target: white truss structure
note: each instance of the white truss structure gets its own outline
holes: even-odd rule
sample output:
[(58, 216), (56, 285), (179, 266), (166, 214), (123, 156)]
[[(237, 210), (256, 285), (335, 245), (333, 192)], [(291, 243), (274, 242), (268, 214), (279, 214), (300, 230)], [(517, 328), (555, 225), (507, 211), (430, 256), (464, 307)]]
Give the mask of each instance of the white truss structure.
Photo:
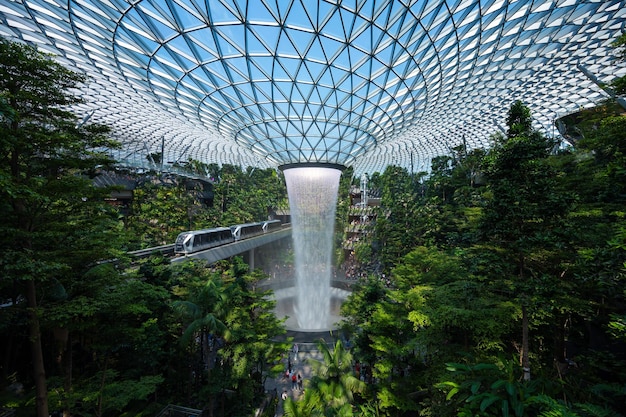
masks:
[(489, 146), (489, 136), (504, 129), (506, 113), (511, 103), (518, 98), (530, 107), (538, 129), (552, 135), (554, 119), (584, 107), (591, 107), (608, 96), (594, 81), (605, 83), (626, 73), (626, 66), (617, 62), (611, 44), (626, 28), (626, 0), (545, 0), (527, 1), (479, 0), (0, 0), (0, 37), (34, 43), (70, 68), (88, 74), (91, 81), (81, 92), (88, 101), (75, 110), (82, 116), (110, 126), (124, 148), (113, 156), (124, 165), (150, 167), (149, 154), (164, 151), (164, 161), (196, 161), (266, 168), (306, 162), (352, 165), (356, 174), (382, 172), (388, 164), (403, 166), (413, 172), (429, 170), (432, 157), (451, 153), (450, 149), (464, 143), (470, 149)]

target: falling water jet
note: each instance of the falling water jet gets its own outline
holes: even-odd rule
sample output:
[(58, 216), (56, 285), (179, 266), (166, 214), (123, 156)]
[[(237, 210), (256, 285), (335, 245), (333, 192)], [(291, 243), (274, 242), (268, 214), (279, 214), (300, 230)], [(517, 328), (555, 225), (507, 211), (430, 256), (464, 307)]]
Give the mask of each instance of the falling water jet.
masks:
[(299, 329), (306, 330), (327, 329), (334, 324), (330, 322), (331, 312), (331, 264), (333, 245), (333, 238), (338, 189), (342, 166), (331, 164), (293, 164), (280, 167), (285, 176), (289, 200), (295, 256), (295, 294), (293, 308)]

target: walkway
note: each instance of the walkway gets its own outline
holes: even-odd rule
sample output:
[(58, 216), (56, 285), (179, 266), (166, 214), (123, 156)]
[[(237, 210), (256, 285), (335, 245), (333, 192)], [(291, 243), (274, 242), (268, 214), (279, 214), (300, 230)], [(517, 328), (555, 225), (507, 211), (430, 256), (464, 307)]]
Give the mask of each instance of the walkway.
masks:
[[(283, 376), (272, 380), (268, 379), (265, 384), (266, 390), (271, 391), (275, 389), (279, 397), (278, 405), (275, 416), (283, 416), (283, 405), (284, 401), (281, 398), (282, 393), (286, 392), (291, 399), (297, 400), (301, 397), (302, 393), (298, 388), (294, 389), (292, 387), (292, 383), (287, 377)], [(307, 382), (312, 376), (312, 370), (311, 365), (307, 363), (307, 360), (311, 358), (317, 360), (321, 360), (321, 354), (316, 350), (311, 350), (309, 351), (299, 351), (295, 358), (293, 353), (290, 354), (292, 365), (292, 369), (296, 375), (300, 374), (303, 378), (304, 386), (306, 386)]]
[[(305, 388), (312, 375), (312, 368), (308, 361), (309, 359), (322, 360), (321, 354), (317, 349), (317, 345), (314, 341), (323, 339), (328, 343), (334, 344), (338, 335), (337, 331), (332, 333), (328, 331), (312, 333), (296, 332), (288, 331), (287, 336), (293, 338), (294, 342), (298, 344), (298, 353), (296, 357), (292, 350), (290, 353), (292, 368), (296, 375), (300, 374), (303, 379), (303, 384)], [(285, 390), (288, 396), (293, 399), (298, 400), (302, 394), (298, 389), (292, 389), (292, 382), (287, 378), (283, 376), (279, 376), (278, 378), (265, 380), (265, 388), (268, 393), (275, 389), (279, 397), (278, 405), (275, 416), (280, 417), (284, 415), (283, 410), (283, 400), (279, 398)], [(287, 367), (287, 359), (285, 359), (285, 367)]]

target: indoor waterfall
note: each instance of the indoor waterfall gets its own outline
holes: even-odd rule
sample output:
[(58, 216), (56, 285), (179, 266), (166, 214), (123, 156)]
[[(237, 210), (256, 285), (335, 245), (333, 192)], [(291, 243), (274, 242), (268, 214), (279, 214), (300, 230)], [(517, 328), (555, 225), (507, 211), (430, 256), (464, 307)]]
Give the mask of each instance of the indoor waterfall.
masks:
[(333, 245), (333, 237), (338, 190), (341, 171), (336, 168), (313, 166), (305, 166), (284, 169), (291, 213), (292, 233), (295, 256), (295, 290), (294, 311), (299, 328), (305, 330), (326, 329), (334, 323), (330, 323), (331, 283), (331, 264)]

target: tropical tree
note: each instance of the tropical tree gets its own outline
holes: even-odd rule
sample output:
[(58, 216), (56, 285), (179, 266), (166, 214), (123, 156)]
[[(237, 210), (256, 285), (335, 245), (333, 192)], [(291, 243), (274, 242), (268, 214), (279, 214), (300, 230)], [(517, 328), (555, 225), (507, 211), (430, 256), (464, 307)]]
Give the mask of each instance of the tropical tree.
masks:
[(235, 391), (237, 400), (231, 407), (231, 414), (244, 415), (251, 413), (254, 400), (264, 397), (264, 378), (275, 377), (284, 371), (281, 361), (281, 354), (288, 349), (289, 343), (277, 341), (285, 334), (284, 320), (279, 320), (273, 312), (275, 301), (271, 300), (271, 291), (263, 291), (256, 289), (258, 281), (267, 278), (258, 271), (250, 273), (249, 268), (239, 256), (232, 260), (230, 268), (222, 273), (222, 277), (228, 288), (229, 309), (225, 312), (223, 320), (228, 329), (228, 337), (220, 350), (222, 386)]
[[(617, 55), (619, 59), (623, 61), (626, 60), (626, 33), (622, 33), (612, 44), (613, 47), (617, 48)], [(614, 89), (615, 93), (622, 96), (626, 94), (626, 76), (621, 76), (612, 81), (610, 86)]]
[(201, 211), (200, 204), (186, 188), (182, 178), (172, 179), (170, 183), (166, 185), (158, 183), (144, 182), (133, 191), (132, 210), (126, 221), (126, 228), (133, 249), (138, 249), (158, 246), (173, 243), (177, 235), (183, 231), (206, 228), (196, 212)]
[[(397, 265), (388, 276), (388, 287), (376, 292), (376, 276), (355, 286), (342, 311), (355, 344), (354, 353), (371, 359), (375, 382), (369, 386), (375, 400), (362, 409), (369, 414), (377, 412), (391, 415), (418, 409), (426, 415), (450, 416), (469, 415), (536, 415), (620, 415), (623, 401), (626, 363), (624, 356), (624, 203), (623, 116), (610, 104), (580, 114), (575, 147), (562, 149), (533, 130), (528, 107), (516, 102), (509, 110), (509, 134), (495, 137), (493, 150), (466, 153), (454, 148), (451, 158), (439, 158), (433, 166), (434, 175), (423, 180), (413, 202), (416, 216), (404, 232), (414, 233), (416, 246), (404, 248), (409, 254), (397, 259), (388, 251), (387, 263)], [(380, 214), (403, 212), (403, 200), (388, 199)], [(377, 230), (381, 242), (397, 239), (390, 224)], [(449, 398), (429, 386), (445, 387)], [(533, 378), (525, 381), (530, 375), (528, 363), (533, 365)]]
[(619, 203), (623, 201), (626, 194), (626, 172), (624, 168), (626, 161), (626, 117), (620, 114), (622, 110), (607, 103), (607, 111), (602, 119), (589, 124), (588, 129), (584, 130), (585, 136), (578, 142), (578, 146), (585, 156), (590, 156), (586, 167), (591, 170), (594, 188), (603, 203)]
[[(177, 299), (171, 304), (179, 320), (180, 343), (186, 350), (189, 363), (188, 388), (188, 402), (197, 401), (200, 405), (205, 406), (203, 399), (208, 398), (207, 412), (212, 416), (217, 409), (216, 399), (220, 399), (221, 415), (226, 415), (226, 403), (230, 402), (231, 412), (241, 416), (249, 413), (254, 402), (263, 392), (263, 379), (267, 376), (274, 376), (281, 371), (270, 364), (280, 363), (280, 356), (287, 348), (287, 344), (274, 341), (285, 332), (282, 322), (276, 318), (273, 312), (274, 302), (269, 300), (270, 293), (255, 290), (256, 282), (266, 277), (257, 272), (249, 274), (249, 267), (237, 256), (232, 261), (223, 261), (208, 268), (204, 263), (189, 261), (175, 267), (173, 272), (178, 284), (172, 288)], [(226, 392), (230, 392), (237, 401), (227, 401)]]
[[(186, 277), (180, 286), (174, 287), (174, 292), (181, 299), (173, 302), (173, 308), (182, 321), (183, 326), (180, 341), (182, 345), (187, 347), (190, 359), (189, 370), (189, 387), (187, 391), (189, 395), (200, 388), (207, 380), (211, 380), (211, 373), (213, 369), (218, 347), (222, 339), (228, 337), (227, 327), (221, 319), (228, 304), (227, 294), (219, 273), (210, 271), (202, 263), (190, 261), (177, 268), (177, 273)], [(212, 402), (214, 398), (214, 393), (210, 397)]]
[(374, 276), (369, 276), (364, 279), (358, 281), (351, 288), (351, 293), (341, 306), (341, 316), (344, 318), (341, 323), (342, 329), (350, 336), (350, 340), (353, 345), (352, 351), (355, 358), (361, 362), (366, 364), (375, 365), (377, 357), (376, 350), (371, 345), (370, 333), (373, 331), (372, 326), (373, 325), (372, 318), (379, 304), (388, 297), (388, 290), (382, 280)]
[(353, 404), (356, 395), (365, 392), (365, 383), (361, 381), (354, 375), (352, 357), (349, 351), (345, 349), (342, 342), (338, 339), (332, 351), (324, 341), (320, 340), (316, 343), (323, 360), (310, 359), (310, 363), (313, 369), (313, 375), (306, 387), (304, 397), (295, 404), (290, 398), (285, 401), (285, 415), (290, 416), (340, 416), (347, 417), (353, 415)]
[(445, 358), (457, 351), (472, 352), (479, 355), (493, 355), (504, 350), (504, 341), (511, 330), (511, 324), (519, 311), (507, 299), (500, 296), (480, 279), (475, 276), (464, 260), (471, 252), (458, 250), (451, 255), (436, 248), (418, 247), (405, 257), (402, 262), (394, 271), (394, 280), (398, 288), (392, 294), (392, 299), (409, 307), (408, 318), (416, 332), (415, 336), (424, 354), (429, 354), (436, 351), (436, 355)]
[(548, 161), (556, 143), (532, 130), (532, 122), (529, 109), (518, 101), (511, 106), (507, 119), (509, 129), (506, 137), (496, 138), (495, 145), (487, 157), (486, 172), (488, 179), (488, 188), (492, 196), (484, 208), (481, 228), (484, 238), (495, 246), (504, 250), (501, 254), (504, 261), (514, 266), (511, 279), (511, 293), (515, 294), (521, 308), (522, 326), (521, 360), (525, 379), (530, 379), (529, 324), (529, 308), (539, 305), (535, 297), (540, 282), (549, 276), (548, 254), (555, 243), (563, 240), (558, 236), (572, 201), (557, 186), (557, 175)]
[(483, 195), (484, 191), (482, 175), (482, 164), (484, 157), (484, 150), (476, 149), (469, 152), (462, 146), (451, 149), (452, 155), (433, 158), (432, 169), (430, 175), (424, 179), (422, 195), (416, 210), (417, 224), (413, 232), (417, 237), (417, 245), (455, 246), (453, 245), (466, 246), (472, 243), (474, 239), (474, 233), (484, 199)]
[(393, 166), (388, 166), (382, 176), (381, 208), (377, 216), (375, 228), (377, 245), (381, 248), (379, 256), (385, 270), (389, 270), (394, 266), (396, 261), (408, 252), (415, 244), (417, 236), (414, 232), (414, 225), (416, 217), (416, 199), (414, 178), (405, 169)]
[(453, 157), (448, 155), (434, 157), (431, 162), (431, 173), (428, 179), (430, 187), (428, 189), (430, 195), (437, 195), (443, 202), (447, 201), (451, 198), (453, 193), (452, 182), (453, 163), (454, 161)]
[[(546, 388), (547, 384), (535, 381), (519, 380), (519, 365), (513, 361), (500, 359), (492, 363), (481, 363), (470, 365), (459, 363), (447, 363), (447, 369), (452, 375), (453, 380), (436, 384), (437, 387), (447, 392), (446, 400), (454, 402), (457, 417), (492, 416), (509, 416), (522, 417), (532, 415), (539, 415), (540, 411), (558, 412), (567, 412), (567, 407), (546, 406), (544, 398), (550, 398)], [(546, 414), (541, 415), (575, 416), (575, 414)]]
[(155, 392), (164, 379), (161, 374), (166, 352), (167, 334), (158, 324), (164, 319), (160, 313), (168, 297), (167, 291), (128, 274), (122, 276), (111, 263), (103, 263), (88, 270), (83, 281), (74, 280), (73, 284), (66, 283), (67, 297), (63, 300), (49, 305), (43, 323), (65, 338), (56, 337), (60, 347), (58, 357), (59, 369), (55, 377), (49, 378), (51, 404), (55, 410), (62, 410), (65, 415), (85, 414), (103, 416), (121, 412), (132, 402), (142, 402)]
[[(0, 188), (3, 231), (1, 240), (3, 256), (1, 267), (3, 274), (23, 295), (27, 302), (24, 311), (28, 314), (29, 331), (36, 395), (37, 416), (48, 417), (46, 373), (41, 337), (41, 289), (72, 269), (72, 248), (80, 247), (76, 243), (87, 243), (90, 250), (95, 249), (84, 234), (80, 239), (79, 229), (90, 224), (89, 209), (101, 201), (88, 178), (78, 175), (93, 170), (95, 166), (112, 163), (105, 150), (118, 145), (106, 137), (107, 127), (84, 124), (68, 108), (83, 101), (75, 92), (85, 80), (84, 76), (68, 70), (49, 56), (26, 44), (15, 43), (0, 39), (0, 95), (3, 104), (0, 119)], [(107, 245), (100, 239), (93, 240), (100, 243), (100, 258), (105, 254)], [(58, 235), (61, 223), (65, 224), (65, 235)], [(66, 236), (78, 237), (78, 242), (71, 242)], [(97, 216), (94, 220), (99, 222), (104, 216)], [(95, 252), (85, 257), (94, 259)], [(59, 248), (66, 249), (64, 256)]]

